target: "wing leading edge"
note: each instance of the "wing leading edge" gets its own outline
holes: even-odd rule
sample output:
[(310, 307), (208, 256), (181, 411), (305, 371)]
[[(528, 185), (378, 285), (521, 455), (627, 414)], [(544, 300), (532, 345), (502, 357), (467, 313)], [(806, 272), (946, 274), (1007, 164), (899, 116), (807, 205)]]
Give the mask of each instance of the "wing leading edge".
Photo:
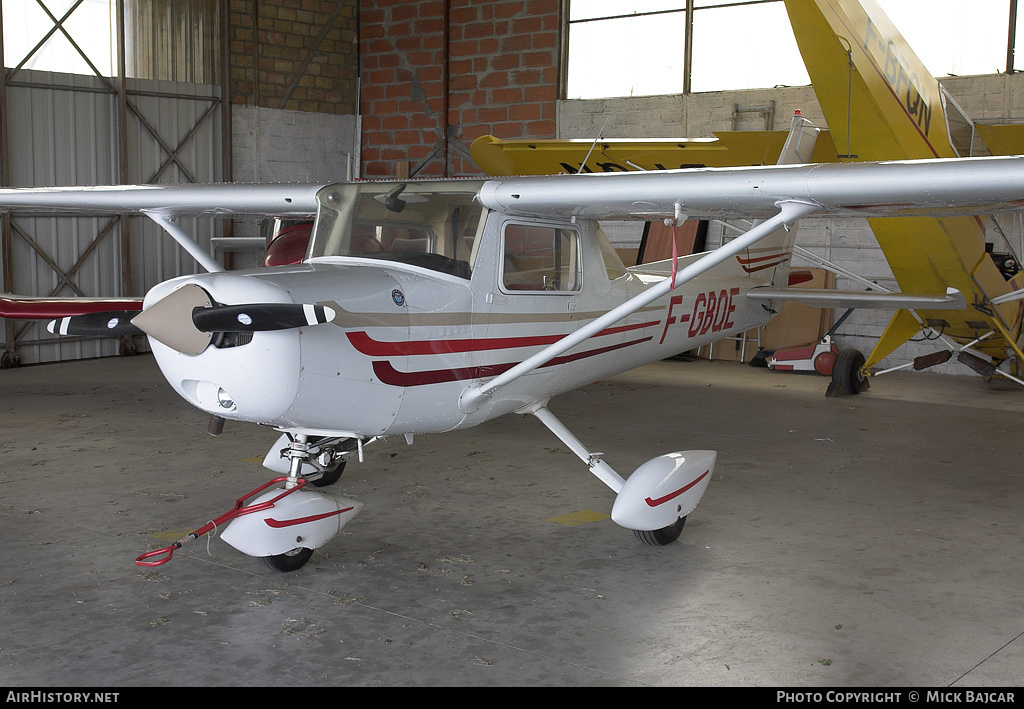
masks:
[(223, 183), (199, 185), (126, 185), (59, 187), (13, 187), (0, 189), (0, 211), (64, 212), (97, 214), (154, 213), (171, 217), (182, 216), (220, 216), (243, 215), (294, 216), (313, 215), (316, 211), (316, 193), (324, 184), (288, 184), (266, 185)]
[(681, 212), (688, 217), (770, 217), (778, 211), (778, 202), (798, 201), (816, 204), (815, 216), (876, 217), (994, 214), (1024, 209), (1024, 157), (995, 157), (864, 163), (767, 166), (740, 168), (707, 168), (658, 172), (603, 173), (525, 177), (491, 180), (483, 184), (480, 199), (488, 208), (518, 214), (538, 216), (571, 216), (593, 219), (625, 218), (648, 219), (675, 218)]
[[(839, 164), (823, 164), (689, 169), (652, 172), (604, 173), (519, 177), (485, 181), (480, 193), (481, 202), (490, 209), (524, 215), (594, 218), (675, 218), (680, 208), (688, 217), (769, 217), (777, 213), (779, 201), (802, 201), (817, 204), (816, 216), (870, 217), (987, 214), (1024, 209), (1024, 156)], [(307, 216), (316, 214), (316, 194), (323, 184), (265, 185), (220, 184), (205, 185), (0, 188), (0, 211), (18, 211), (94, 213), (139, 213), (165, 218), (193, 215), (226, 216), (234, 215)]]

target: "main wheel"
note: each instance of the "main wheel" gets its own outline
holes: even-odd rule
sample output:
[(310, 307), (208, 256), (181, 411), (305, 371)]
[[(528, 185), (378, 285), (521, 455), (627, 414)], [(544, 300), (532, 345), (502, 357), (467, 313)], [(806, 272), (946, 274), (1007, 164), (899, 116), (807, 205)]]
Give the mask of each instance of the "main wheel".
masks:
[(290, 551), (276, 555), (259, 557), (262, 563), (273, 570), (285, 573), (295, 571), (301, 568), (308, 562), (312, 555), (313, 549), (302, 547), (298, 547)]
[(864, 355), (856, 349), (847, 349), (840, 351), (832, 370), (832, 382), (843, 394), (852, 395), (859, 394), (868, 388), (868, 380), (862, 371), (865, 361)]
[(634, 533), (638, 540), (646, 544), (654, 546), (663, 546), (672, 543), (678, 539), (685, 524), (686, 518), (685, 516), (678, 519), (674, 524), (655, 530), (634, 530)]

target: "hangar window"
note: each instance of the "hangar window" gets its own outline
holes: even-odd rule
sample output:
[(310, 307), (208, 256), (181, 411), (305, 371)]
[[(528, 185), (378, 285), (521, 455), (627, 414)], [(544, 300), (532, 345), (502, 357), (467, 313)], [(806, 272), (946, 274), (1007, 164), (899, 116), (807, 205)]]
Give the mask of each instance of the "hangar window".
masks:
[[(795, 41), (783, 0), (693, 0), (689, 11), (686, 0), (570, 0), (566, 16), (567, 56), (564, 93), (569, 99), (685, 93), (809, 84), (809, 80)], [(878, 0), (880, 6), (934, 76), (995, 73), (1024, 69), (1024, 52), (1014, 52), (1018, 39), (1024, 44), (1024, 19), (1009, 0)]]
[[(3, 58), (5, 67), (109, 77), (118, 75), (118, 38), (117, 1), (111, 0), (5, 0), (0, 3), (0, 26), (3, 30)], [(220, 36), (218, 3), (207, 0), (125, 0), (124, 5), (125, 74), (132, 78), (167, 80), (211, 84), (219, 83)]]

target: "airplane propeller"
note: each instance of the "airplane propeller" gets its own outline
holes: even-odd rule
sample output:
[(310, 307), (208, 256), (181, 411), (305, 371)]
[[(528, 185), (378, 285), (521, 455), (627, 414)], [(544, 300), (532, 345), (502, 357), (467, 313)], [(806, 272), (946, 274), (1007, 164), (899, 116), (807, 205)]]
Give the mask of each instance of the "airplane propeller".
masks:
[(320, 324), (331, 322), (335, 316), (335, 310), (321, 305), (302, 304), (261, 303), (263, 304), (219, 305), (193, 310), (192, 321), (198, 329), (205, 332), (254, 332), (279, 330)]
[(144, 334), (139, 328), (131, 324), (131, 320), (139, 314), (139, 310), (120, 310), (92, 313), (88, 313), (64, 317), (50, 321), (47, 326), (47, 330), (52, 333), (62, 335), (93, 336), (101, 335), (115, 337), (125, 335), (137, 335)]
[(63, 335), (96, 336), (149, 335), (184, 354), (197, 355), (208, 346), (214, 333), (248, 333), (281, 330), (327, 323), (334, 320), (336, 313), (332, 308), (316, 304), (256, 303), (229, 305), (218, 304), (200, 287), (188, 284), (143, 311), (109, 311), (69, 316), (51, 321), (46, 327), (51, 333)]

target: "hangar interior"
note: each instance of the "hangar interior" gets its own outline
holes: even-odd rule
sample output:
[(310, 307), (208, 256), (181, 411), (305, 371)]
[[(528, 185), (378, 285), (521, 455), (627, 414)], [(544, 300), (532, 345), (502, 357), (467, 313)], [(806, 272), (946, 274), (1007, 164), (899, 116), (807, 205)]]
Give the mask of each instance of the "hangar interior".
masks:
[[(608, 518), (609, 494), (559, 442), (529, 417), (507, 416), (466, 431), (378, 442), (341, 479), (342, 494), (365, 502), (368, 510), (299, 572), (278, 575), (215, 539), (197, 541), (155, 570), (132, 566), (132, 559), (212, 520), (267, 475), (260, 462), (277, 435), (255, 426), (230, 424), (216, 439), (206, 435), (204, 418), (164, 382), (143, 338), (56, 338), (40, 323), (1, 318), (4, 325), (0, 392), (5, 475), (0, 486), (0, 605), (8, 631), (0, 642), (0, 679), (8, 686), (315, 685), (880, 686), (1002, 687), (1019, 684), (1024, 662), (1019, 512), (1024, 502), (1014, 424), (1024, 410), (1024, 389), (1007, 379), (978, 377), (953, 358), (922, 373), (894, 372), (859, 397), (824, 399), (825, 378), (742, 366), (751, 353), (734, 342), (602, 380), (555, 399), (554, 408), (583, 437), (630, 470), (653, 455), (677, 448), (716, 448), (720, 460), (708, 493), (676, 544), (646, 548)], [(268, 183), (482, 176), (469, 150), (485, 134), (504, 140), (706, 138), (728, 131), (784, 131), (795, 112), (833, 133), (811, 85), (696, 91), (687, 77), (678, 93), (578, 98), (567, 89), (570, 33), (581, 0), (318, 0), (124, 0), (36, 5), (0, 0), (4, 72), (0, 72), (0, 187), (88, 184)], [(36, 297), (128, 297), (202, 267), (144, 218), (22, 214), (2, 212), (3, 292)], [(1017, 2), (1006, 0), (1005, 17), (984, 40), (1006, 44), (1006, 64), (992, 73), (940, 78), (956, 112), (995, 126), (1024, 124), (1024, 90), (1013, 53)], [(797, 245), (883, 288), (896, 288), (896, 277), (865, 220), (822, 219), (798, 226)], [(230, 270), (260, 265), (269, 225), (254, 220), (194, 218), (181, 225)], [(888, 313), (855, 309), (832, 334), (839, 346), (870, 350), (886, 328)], [(683, 12), (687, 48), (701, 11), (747, 12), (783, 2), (690, 2), (649, 13)], [(987, 222), (994, 250), (1024, 255), (1021, 220), (1013, 214)], [(614, 244), (631, 266), (643, 241), (635, 226), (607, 225)], [(911, 341), (882, 360), (880, 368), (906, 367), (936, 347)], [(708, 248), (727, 241), (736, 225), (712, 222), (707, 228)], [(844, 315), (813, 313), (810, 340), (819, 337)], [(31, 20), (44, 34), (14, 39)], [(745, 60), (770, 64), (772, 49)]]

